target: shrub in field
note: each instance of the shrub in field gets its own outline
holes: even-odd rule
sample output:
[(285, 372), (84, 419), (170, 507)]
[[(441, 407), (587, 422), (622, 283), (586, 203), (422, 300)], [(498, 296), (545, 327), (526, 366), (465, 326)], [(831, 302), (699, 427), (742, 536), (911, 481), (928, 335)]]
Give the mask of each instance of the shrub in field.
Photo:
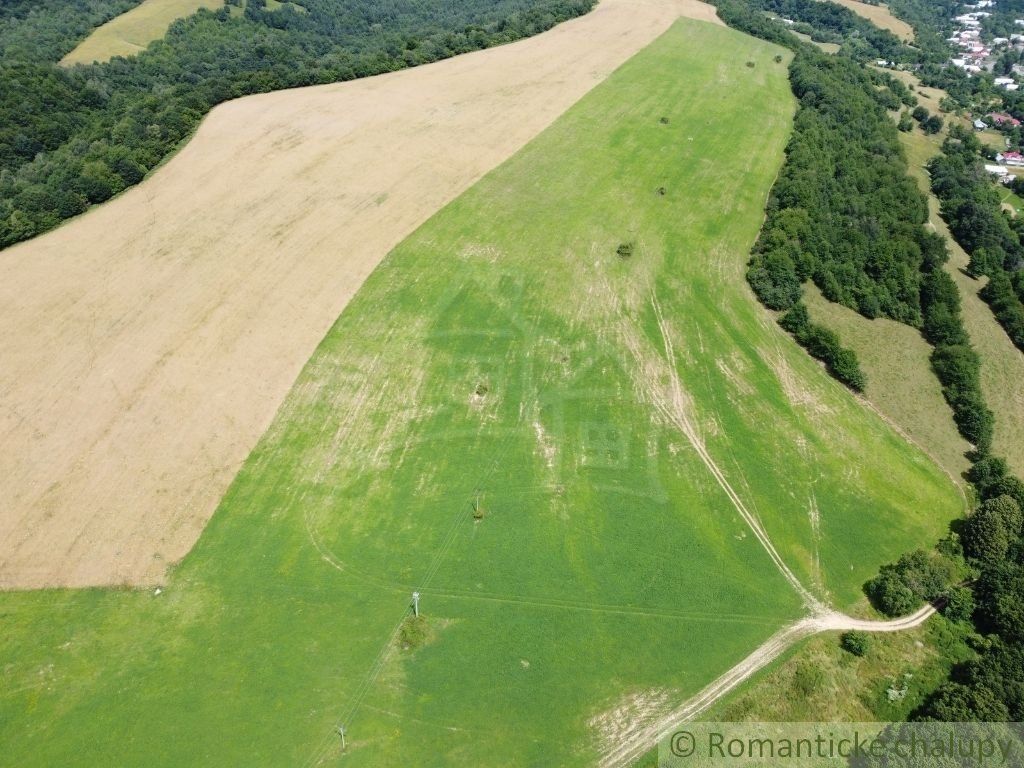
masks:
[(408, 650), (415, 649), (425, 644), (429, 638), (429, 627), (426, 619), (423, 615), (417, 616), (410, 615), (402, 623), (399, 633), (399, 641), (402, 648)]
[(867, 633), (858, 631), (849, 631), (843, 633), (840, 637), (840, 644), (842, 649), (855, 656), (860, 657), (866, 654), (870, 645), (870, 640)]

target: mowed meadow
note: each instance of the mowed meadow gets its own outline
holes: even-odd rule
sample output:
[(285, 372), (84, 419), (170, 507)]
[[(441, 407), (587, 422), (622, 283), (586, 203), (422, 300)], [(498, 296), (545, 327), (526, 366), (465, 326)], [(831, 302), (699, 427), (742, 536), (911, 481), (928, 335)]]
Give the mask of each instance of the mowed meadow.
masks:
[[(783, 49), (710, 24), (681, 19), (527, 146), (423, 225), (370, 276), (310, 360), (270, 429), (242, 469), (201, 539), (161, 591), (91, 590), (0, 594), (0, 740), (4, 765), (418, 765), (590, 765), (634, 724), (678, 705), (806, 609), (754, 528), (762, 529), (790, 572), (817, 597), (845, 609), (860, 602), (860, 585), (883, 563), (939, 535), (962, 507), (957, 490), (942, 471), (833, 380), (778, 329), (745, 287), (744, 268), (787, 137), (794, 108)], [(422, 623), (409, 623), (411, 591), (421, 593)], [(345, 753), (335, 727), (346, 727)]]
[(68, 66), (76, 64), (91, 64), (95, 62), (106, 62), (117, 56), (129, 57), (145, 49), (150, 43), (163, 37), (172, 23), (176, 20), (190, 15), (202, 8), (214, 10), (223, 7), (225, 0), (143, 0), (140, 4), (97, 28), (61, 60), (61, 64)]

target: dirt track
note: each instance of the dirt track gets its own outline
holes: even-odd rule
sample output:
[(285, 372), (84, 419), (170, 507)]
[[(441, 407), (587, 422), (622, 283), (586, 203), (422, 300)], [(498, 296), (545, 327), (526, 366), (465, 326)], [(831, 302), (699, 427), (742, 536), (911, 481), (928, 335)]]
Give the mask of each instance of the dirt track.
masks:
[(854, 630), (878, 633), (900, 632), (919, 626), (935, 614), (935, 608), (927, 603), (912, 614), (892, 620), (875, 621), (858, 619), (826, 609), (783, 627), (745, 658), (680, 706), (648, 722), (637, 721), (629, 732), (622, 735), (603, 752), (599, 764), (600, 768), (627, 768), (680, 725), (695, 718), (803, 639), (821, 632)]
[(594, 12), (535, 38), (416, 69), (361, 81), (245, 98), (216, 108), (183, 151), (146, 183), (48, 235), (0, 253), (0, 543), (0, 588), (154, 583), (191, 548), (240, 465), (268, 425), (302, 366), (354, 292), (387, 252), (422, 222), (535, 135), (682, 14), (715, 22), (714, 9), (694, 0), (605, 0)]

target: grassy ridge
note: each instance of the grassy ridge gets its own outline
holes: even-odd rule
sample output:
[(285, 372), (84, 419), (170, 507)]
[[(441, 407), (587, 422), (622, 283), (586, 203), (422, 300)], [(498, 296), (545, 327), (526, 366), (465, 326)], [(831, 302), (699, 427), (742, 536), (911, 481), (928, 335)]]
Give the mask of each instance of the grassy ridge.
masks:
[[(981, 359), (981, 385), (985, 400), (995, 415), (993, 454), (1005, 456), (1012, 471), (1019, 475), (1024, 473), (1024, 355), (1015, 347), (988, 307), (978, 295), (985, 282), (968, 277), (966, 271), (970, 258), (954, 239), (940, 213), (940, 204), (930, 190), (930, 180), (923, 165), (938, 152), (943, 135), (934, 138), (915, 131), (900, 135), (907, 153), (910, 171), (928, 197), (931, 224), (946, 240), (950, 255), (946, 268), (960, 290), (964, 323), (971, 340)], [(941, 97), (942, 91), (935, 91), (936, 96)]]
[[(242, 470), (208, 529), (162, 593), (97, 591), (0, 595), (0, 652), (8, 685), (0, 693), (0, 738), (10, 765), (303, 765), (338, 756), (337, 722), (349, 727), (347, 765), (587, 765), (618, 721), (686, 699), (801, 610), (799, 602), (678, 426), (685, 420), (802, 581), (848, 606), (877, 565), (938, 534), (960, 507), (946, 475), (865, 409), (788, 340), (750, 296), (742, 275), (794, 112), (781, 49), (713, 25), (682, 20), (517, 155), (424, 225), (372, 275), (310, 361), (276, 421)], [(420, 589), (427, 630), (416, 641), (402, 642), (409, 592)]]
[(170, 25), (177, 19), (190, 15), (201, 8), (215, 9), (224, 6), (224, 0), (145, 0), (140, 5), (97, 28), (73, 50), (60, 60), (62, 65), (89, 64), (96, 62), (106, 62), (116, 56), (131, 56), (146, 48), (149, 43), (163, 37)]

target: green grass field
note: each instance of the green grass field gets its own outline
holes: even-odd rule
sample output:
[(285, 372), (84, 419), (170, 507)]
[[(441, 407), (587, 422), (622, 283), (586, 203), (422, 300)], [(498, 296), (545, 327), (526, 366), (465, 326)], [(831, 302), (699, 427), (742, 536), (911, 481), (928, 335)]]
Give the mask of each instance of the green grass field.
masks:
[[(969, 628), (937, 616), (921, 626), (904, 632), (870, 636), (868, 652), (859, 658), (841, 649), (839, 633), (830, 633), (810, 638), (799, 650), (780, 659), (766, 671), (759, 683), (718, 704), (701, 717), (708, 721), (765, 721), (788, 722), (826, 721), (849, 722), (888, 722), (905, 720), (923, 702), (927, 695), (947, 679), (951, 665), (974, 656), (964, 641)], [(901, 693), (894, 696), (888, 694), (890, 687)]]
[[(937, 537), (961, 510), (959, 495), (944, 472), (824, 373), (755, 302), (742, 276), (795, 111), (783, 50), (718, 26), (681, 20), (511, 159), (422, 226), (374, 272), (322, 343), (193, 551), (173, 572), (165, 591), (62, 591), (0, 595), (0, 740), (4, 765), (465, 765), (591, 765), (605, 740), (641, 714), (678, 705), (805, 609), (727, 491), (760, 521), (782, 559), (808, 588), (842, 608), (860, 601), (860, 586), (882, 563)], [(421, 591), (425, 629), (409, 632), (409, 595)], [(334, 726), (346, 724), (348, 750), (342, 758)]]
[(60, 61), (62, 65), (85, 64), (108, 61), (115, 56), (132, 56), (143, 50), (153, 41), (162, 38), (171, 24), (177, 19), (188, 16), (202, 8), (216, 9), (224, 6), (224, 0), (144, 0), (140, 5), (100, 26)]
[(1015, 216), (1019, 214), (1024, 208), (1024, 200), (1014, 193), (1007, 187), (1000, 187), (1000, 198), (1004, 208), (1010, 212)]
[(855, 351), (868, 380), (864, 396), (900, 429), (927, 452), (954, 477), (958, 478), (970, 467), (965, 453), (972, 447), (958, 433), (951, 411), (942, 394), (941, 387), (930, 365), (931, 348), (917, 329), (885, 318), (868, 319), (853, 310), (825, 299), (812, 282), (805, 285), (805, 301), (813, 319), (838, 333), (844, 345)]

